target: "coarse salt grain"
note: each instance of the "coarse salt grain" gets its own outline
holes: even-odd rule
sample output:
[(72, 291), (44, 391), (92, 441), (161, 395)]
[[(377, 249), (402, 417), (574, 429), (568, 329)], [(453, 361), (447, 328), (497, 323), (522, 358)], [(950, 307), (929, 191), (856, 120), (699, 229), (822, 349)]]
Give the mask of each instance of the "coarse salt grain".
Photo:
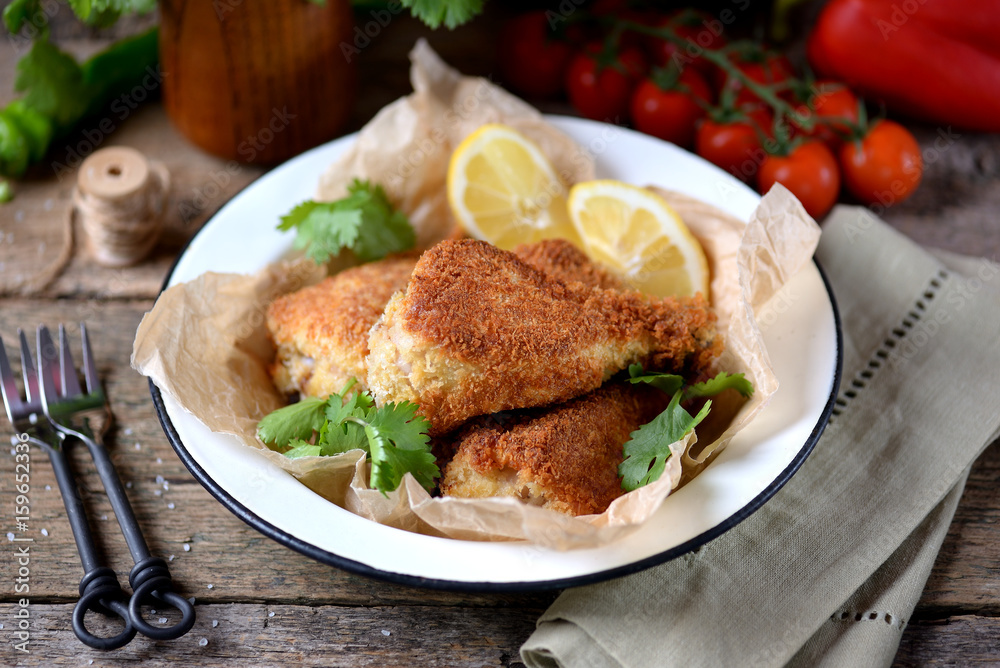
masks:
[(141, 448), (141, 447), (140, 443), (137, 442), (134, 444), (135, 450), (140, 450)]
[(207, 638), (202, 637), (198, 642), (200, 646), (207, 646), (208, 642)]
[(214, 585), (212, 584), (207, 584), (207, 589), (213, 589), (214, 587)]
[(49, 534), (48, 530), (46, 528), (42, 528), (41, 531), (41, 533), (42, 535), (47, 537)]
[[(218, 620), (212, 620), (212, 627), (214, 628), (218, 627), (219, 623)], [(1, 629), (3, 627), (1, 626), (0, 626)]]
[(159, 620), (159, 623), (164, 624), (166, 624), (168, 620), (167, 618), (163, 617), (162, 616)]
[(268, 613), (268, 617), (270, 618), (275, 616), (275, 613), (272, 611)]
[(383, 636), (390, 636), (391, 634), (392, 633), (388, 630), (383, 629), (381, 632)]
[(162, 475), (157, 475), (154, 481), (158, 484), (162, 484), (164, 481), (164, 479)]
[(175, 504), (172, 502), (171, 502), (167, 504), (168, 509), (173, 509), (175, 508)]
[(190, 544), (186, 543), (184, 543), (183, 546), (183, 548), (185, 552), (189, 552), (191, 549), (191, 548)]

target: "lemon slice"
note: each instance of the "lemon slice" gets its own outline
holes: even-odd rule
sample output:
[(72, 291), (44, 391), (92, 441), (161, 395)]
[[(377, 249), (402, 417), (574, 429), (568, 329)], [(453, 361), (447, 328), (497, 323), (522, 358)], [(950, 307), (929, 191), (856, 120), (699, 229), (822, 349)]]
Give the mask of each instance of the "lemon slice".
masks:
[(675, 211), (659, 196), (649, 190), (613, 180), (599, 180), (576, 184), (570, 191), (568, 203), (570, 217), (590, 258), (607, 266), (625, 279), (633, 289), (655, 296), (689, 296), (699, 292), (709, 298), (709, 268), (703, 249)]
[(564, 238), (580, 246), (580, 241), (568, 216), (566, 201), (567, 189), (546, 157), (534, 143), (512, 128), (499, 124), (486, 124), (469, 136), (453, 151), (447, 178), (447, 189), (450, 206), (458, 221), (471, 236), (509, 250), (521, 243), (529, 243), (548, 238)]

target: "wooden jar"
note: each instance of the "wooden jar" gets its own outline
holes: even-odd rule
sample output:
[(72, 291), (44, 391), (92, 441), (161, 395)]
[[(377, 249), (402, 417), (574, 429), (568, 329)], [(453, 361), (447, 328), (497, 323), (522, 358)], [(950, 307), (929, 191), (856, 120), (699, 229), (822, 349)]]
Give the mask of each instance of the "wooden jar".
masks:
[(243, 162), (275, 164), (341, 134), (349, 121), (355, 97), (356, 79), (355, 65), (342, 54), (341, 43), (353, 44), (353, 19), (349, 0), (327, 0), (323, 6), (304, 0), (160, 0), (160, 49), (164, 107), (178, 130), (196, 145), (214, 155)]

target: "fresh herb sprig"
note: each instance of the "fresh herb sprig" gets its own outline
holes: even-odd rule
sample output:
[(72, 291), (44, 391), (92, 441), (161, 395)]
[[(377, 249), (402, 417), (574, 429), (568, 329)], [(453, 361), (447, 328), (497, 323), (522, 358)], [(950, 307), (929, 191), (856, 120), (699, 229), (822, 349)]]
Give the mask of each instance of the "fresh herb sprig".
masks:
[(680, 375), (644, 371), (641, 365), (635, 364), (629, 366), (629, 382), (633, 384), (649, 384), (673, 396), (667, 408), (651, 421), (630, 434), (630, 440), (624, 444), (624, 461), (618, 466), (623, 489), (631, 491), (657, 480), (665, 470), (667, 460), (673, 455), (671, 445), (682, 439), (708, 416), (713, 401), (707, 400), (697, 414), (693, 416), (680, 404), (690, 399), (712, 397), (728, 389), (734, 389), (745, 397), (751, 396), (754, 390), (752, 384), (742, 373), (732, 374), (721, 372), (710, 380), (685, 386), (685, 379)]
[(361, 260), (366, 262), (382, 258), (391, 253), (412, 249), (415, 244), (415, 233), (406, 216), (392, 206), (383, 188), (355, 178), (348, 188), (348, 196), (332, 202), (318, 202), (309, 200), (298, 205), (282, 218), (278, 229), (284, 231), (296, 229), (295, 246), (318, 264), (322, 264), (345, 249), (349, 249)]
[(386, 495), (398, 487), (405, 473), (410, 472), (423, 487), (431, 489), (440, 471), (430, 450), (427, 420), (416, 412), (417, 406), (409, 402), (389, 403), (377, 408), (370, 394), (351, 391), (356, 382), (353, 378), (340, 393), (332, 394), (326, 399), (310, 398), (277, 410), (264, 417), (258, 424), (257, 435), (269, 448), (292, 458), (307, 456), (328, 456), (356, 449), (364, 450), (372, 462), (370, 486)]

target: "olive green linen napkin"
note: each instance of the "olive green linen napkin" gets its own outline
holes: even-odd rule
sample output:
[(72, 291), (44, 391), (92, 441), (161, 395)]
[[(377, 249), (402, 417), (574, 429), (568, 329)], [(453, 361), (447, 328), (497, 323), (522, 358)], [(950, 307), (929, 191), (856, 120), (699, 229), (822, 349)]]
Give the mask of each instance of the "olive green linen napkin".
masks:
[(928, 253), (861, 208), (839, 207), (825, 223), (817, 254), (838, 302), (844, 329), (844, 373), (834, 417), (804, 465), (770, 501), (739, 525), (693, 553), (631, 576), (564, 592), (538, 622), (537, 629), (521, 649), (522, 659), (530, 667), (797, 666), (888, 666), (892, 661), (903, 629), (921, 593), (962, 492), (970, 465), (997, 436), (1000, 425), (1000, 345), (1000, 267), (986, 260)]

